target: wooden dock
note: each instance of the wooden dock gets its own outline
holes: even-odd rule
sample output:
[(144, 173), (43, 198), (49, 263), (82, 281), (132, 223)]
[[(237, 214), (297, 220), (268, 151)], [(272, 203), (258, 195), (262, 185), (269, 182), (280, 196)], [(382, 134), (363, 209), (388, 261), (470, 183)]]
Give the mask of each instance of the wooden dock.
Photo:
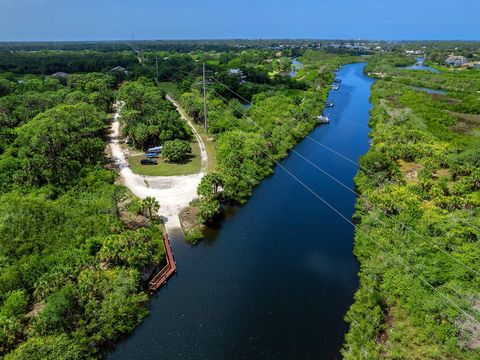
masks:
[(167, 264), (160, 270), (160, 272), (155, 275), (149, 283), (149, 290), (151, 293), (156, 291), (167, 282), (168, 278), (176, 271), (176, 265), (173, 256), (168, 235), (164, 233), (163, 239), (165, 247)]

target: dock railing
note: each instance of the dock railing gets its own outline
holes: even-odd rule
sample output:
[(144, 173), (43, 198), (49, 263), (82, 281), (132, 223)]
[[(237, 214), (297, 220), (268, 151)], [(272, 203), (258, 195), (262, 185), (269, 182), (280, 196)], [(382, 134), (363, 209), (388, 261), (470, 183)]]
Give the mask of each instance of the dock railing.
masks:
[(173, 256), (171, 248), (169, 239), (167, 234), (164, 234), (163, 239), (166, 252), (166, 256), (167, 264), (153, 277), (149, 283), (149, 290), (151, 293), (157, 291), (161, 286), (165, 284), (168, 279), (176, 270), (176, 265)]

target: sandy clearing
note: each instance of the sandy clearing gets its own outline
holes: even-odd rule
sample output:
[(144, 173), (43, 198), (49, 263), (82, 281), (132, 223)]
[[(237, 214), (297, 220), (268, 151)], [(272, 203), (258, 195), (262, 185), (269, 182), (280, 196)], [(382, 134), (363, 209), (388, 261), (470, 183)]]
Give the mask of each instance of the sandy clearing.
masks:
[(190, 203), (197, 195), (196, 190), (204, 174), (203, 170), (205, 169), (208, 159), (204, 144), (201, 138), (180, 107), (174, 100), (169, 97), (167, 98), (174, 104), (181, 115), (190, 125), (199, 144), (201, 152), (202, 164), (202, 172), (193, 175), (177, 176), (145, 176), (134, 174), (130, 168), (125, 153), (120, 144), (120, 126), (119, 119), (121, 115), (121, 105), (116, 103), (114, 119), (111, 126), (110, 143), (111, 153), (114, 160), (119, 169), (120, 175), (125, 186), (137, 196), (142, 199), (148, 196), (154, 197), (160, 203), (161, 207), (158, 213), (164, 220), (167, 232), (173, 229), (180, 228), (180, 222), (178, 216), (179, 211)]

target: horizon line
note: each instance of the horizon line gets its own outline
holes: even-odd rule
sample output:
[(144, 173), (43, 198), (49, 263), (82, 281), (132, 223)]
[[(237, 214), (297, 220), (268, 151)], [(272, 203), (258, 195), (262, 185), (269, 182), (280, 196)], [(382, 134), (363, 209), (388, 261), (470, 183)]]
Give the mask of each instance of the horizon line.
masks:
[(111, 39), (81, 40), (4, 40), (0, 40), (0, 43), (64, 43), (71, 42), (69, 43), (81, 42), (85, 43), (92, 42), (90, 43), (99, 42), (143, 42), (147, 41), (170, 42), (203, 41), (207, 42), (212, 41), (355, 41), (378, 42), (480, 42), (480, 39), (399, 39), (385, 39), (377, 38), (379, 39), (365, 38), (304, 38), (300, 37), (296, 38), (278, 38), (274, 37), (270, 38), (266, 37), (267, 38), (167, 38), (163, 39), (159, 38), (151, 39), (143, 38), (145, 39)]

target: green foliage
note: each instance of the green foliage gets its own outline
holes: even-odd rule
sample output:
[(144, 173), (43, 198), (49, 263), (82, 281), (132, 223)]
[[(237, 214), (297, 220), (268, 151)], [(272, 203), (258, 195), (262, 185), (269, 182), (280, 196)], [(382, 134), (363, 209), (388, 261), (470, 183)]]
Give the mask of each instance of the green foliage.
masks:
[(61, 335), (56, 335), (41, 337), (34, 337), (29, 339), (18, 347), (13, 353), (7, 355), (4, 359), (13, 360), (22, 360), (27, 359), (34, 360), (55, 359), (62, 360), (79, 359), (79, 360), (88, 358), (88, 354), (87, 349), (79, 344), (74, 340), (70, 338), (65, 334), (59, 334)]
[(219, 214), (221, 210), (221, 206), (219, 201), (217, 199), (213, 198), (204, 198), (200, 203), (200, 207), (199, 214), (200, 220), (203, 224), (213, 219)]
[(75, 312), (75, 296), (72, 284), (67, 284), (58, 291), (49, 296), (46, 300), (45, 306), (33, 320), (33, 327), (36, 334), (43, 335), (59, 331), (70, 332), (69, 326), (71, 326), (71, 317)]
[(158, 236), (152, 236), (152, 231), (145, 229), (140, 229), (136, 231), (127, 231), (120, 234), (110, 235), (103, 240), (102, 244), (97, 256), (101, 263), (109, 267), (114, 267), (118, 266), (127, 267), (138, 269), (142, 269), (150, 264), (161, 261), (158, 254), (161, 254), (161, 243)]
[(25, 290), (14, 290), (2, 296), (4, 299), (3, 304), (0, 308), (0, 350), (13, 346), (16, 340), (21, 333), (23, 328), (22, 322), (28, 305), (28, 296)]
[(150, 221), (152, 221), (154, 214), (157, 213), (160, 208), (160, 205), (156, 199), (152, 197), (146, 197), (146, 198), (142, 200), (142, 208), (147, 211)]
[[(105, 141), (108, 124), (105, 112), (110, 110), (117, 76), (100, 73), (69, 75), (66, 80), (25, 74), (18, 83), (0, 78), (0, 147), (0, 356), (10, 359), (77, 359), (97, 357), (102, 346), (131, 331), (146, 314), (145, 303), (147, 296), (142, 290), (145, 280), (144, 269), (152, 264), (161, 262), (164, 252), (161, 231), (153, 226), (142, 228), (131, 220), (139, 217), (138, 200), (132, 200), (123, 186), (115, 185), (116, 172), (103, 168), (105, 161)], [(0, 55), (0, 68), (4, 59)], [(153, 212), (156, 204), (150, 204)], [(135, 214), (127, 213), (134, 208)]]
[(100, 113), (91, 105), (81, 103), (77, 105), (60, 105), (36, 116), (33, 120), (18, 129), (15, 144), (15, 154), (21, 168), (18, 174), (18, 178), (36, 185), (53, 184), (65, 184), (70, 182), (78, 176), (78, 172), (85, 166), (95, 164), (103, 159), (104, 143), (102, 138), (107, 127), (104, 114)]
[(218, 196), (219, 190), (223, 185), (223, 179), (221, 174), (215, 172), (206, 175), (203, 177), (197, 190), (198, 195), (203, 197), (207, 197)]
[[(355, 217), (358, 221), (354, 252), (361, 265), (359, 288), (355, 295), (355, 301), (346, 315), (346, 320), (350, 325), (342, 353), (345, 359), (372, 359), (376, 358), (397, 359), (478, 359), (480, 352), (471, 345), (479, 340), (475, 327), (460, 310), (438, 294), (441, 293), (478, 319), (478, 291), (479, 281), (472, 269), (477, 272), (480, 259), (479, 243), (480, 237), (478, 182), (478, 132), (457, 132), (455, 126), (457, 120), (450, 114), (457, 109), (475, 114), (479, 102), (473, 103), (468, 93), (460, 83), (464, 81), (474, 88), (478, 87), (477, 73), (468, 71), (437, 74), (397, 69), (402, 56), (391, 54), (375, 56), (367, 67), (368, 71), (382, 71), (384, 76), (373, 85), (371, 98), (373, 105), (370, 122), (372, 142), (370, 150), (358, 163), (361, 167), (355, 179), (356, 186), (362, 196), (358, 198)], [(415, 92), (405, 84), (457, 90), (456, 94), (432, 95)]]
[(162, 154), (164, 158), (168, 161), (173, 162), (180, 162), (184, 160), (187, 156), (187, 155), (191, 154), (191, 147), (188, 141), (179, 140), (178, 138), (174, 140), (165, 142), (162, 149)]
[(113, 52), (108, 52), (91, 50), (85, 51), (65, 51), (62, 44), (58, 50), (50, 50), (52, 45), (48, 45), (46, 51), (26, 51), (23, 49), (19, 51), (6, 51), (0, 53), (0, 71), (10, 71), (19, 74), (23, 74), (27, 73), (34, 74), (42, 74), (49, 75), (58, 72), (74, 73), (81, 72), (100, 72), (103, 70), (109, 70), (117, 66), (132, 67), (138, 63), (138, 61), (130, 49), (126, 47), (123, 51)]
[(388, 156), (382, 153), (371, 150), (359, 159), (359, 166), (362, 172), (365, 172), (368, 180), (373, 182), (372, 186), (378, 186), (387, 181), (391, 181), (396, 179), (396, 178), (400, 177), (400, 173), (398, 165), (395, 161), (391, 160)]
[(184, 232), (185, 239), (189, 244), (194, 245), (195, 245), (204, 238), (204, 235), (201, 229), (197, 227), (194, 227), (193, 229)]
[(164, 98), (164, 93), (151, 82), (145, 79), (128, 82), (123, 85), (118, 92), (118, 97), (123, 103), (121, 119), (123, 123), (123, 135), (127, 137), (136, 147), (145, 149), (152, 146), (156, 146), (170, 140), (179, 139), (186, 140), (190, 139), (191, 134), (187, 124), (180, 117), (174, 106), (170, 102)]
[(2, 306), (0, 309), (0, 317), (18, 317), (24, 314), (28, 303), (28, 296), (24, 290), (14, 290), (7, 294), (6, 295)]

